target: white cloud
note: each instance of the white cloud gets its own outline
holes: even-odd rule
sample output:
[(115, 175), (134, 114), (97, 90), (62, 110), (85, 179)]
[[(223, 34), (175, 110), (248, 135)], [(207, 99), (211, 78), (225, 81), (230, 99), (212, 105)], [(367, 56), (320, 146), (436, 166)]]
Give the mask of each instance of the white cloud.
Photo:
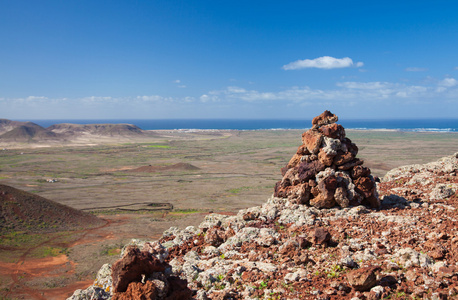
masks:
[(458, 85), (458, 81), (456, 79), (452, 78), (446, 78), (439, 82), (440, 87), (441, 86), (448, 87), (452, 87)]
[(372, 90), (386, 88), (391, 84), (387, 82), (340, 82), (336, 84), (338, 85), (337, 86), (346, 88), (351, 89), (367, 89)]
[(46, 100), (49, 98), (42, 96), (29, 96), (25, 99), (28, 101), (35, 101)]
[(297, 103), (312, 103), (318, 101), (326, 101), (351, 103), (355, 103), (371, 101), (405, 99), (433, 98), (439, 91), (432, 86), (409, 85), (405, 84), (374, 81), (376, 82), (363, 82), (349, 81), (336, 83), (336, 88), (327, 90), (317, 89), (313, 89), (307, 86), (301, 87), (292, 87), (276, 92), (267, 91), (247, 90), (243, 88), (231, 86), (223, 90), (215, 90), (201, 96), (201, 101), (209, 101), (210, 94), (212, 97), (212, 101), (235, 101), (239, 100), (249, 102), (256, 102), (277, 101)]
[(246, 91), (245, 89), (234, 86), (231, 86), (227, 88), (228, 92), (235, 93), (245, 93)]
[(149, 96), (145, 95), (143, 96), (137, 96), (136, 99), (138, 100), (150, 102), (158, 102), (163, 100), (163, 97), (156, 95), (151, 95)]
[(104, 102), (112, 100), (114, 98), (107, 96), (108, 97), (94, 96), (91, 96), (87, 97), (81, 98), (81, 101), (86, 102)]
[(428, 70), (427, 68), (413, 67), (409, 67), (405, 69), (405, 71), (410, 72), (423, 72)]
[(173, 82), (175, 83), (181, 83), (181, 80), (178, 79)]
[[(282, 68), (285, 70), (292, 70), (308, 68), (332, 69), (337, 68), (344, 68), (353, 66), (354, 64), (352, 59), (348, 57), (341, 58), (341, 59), (328, 56), (324, 56), (314, 59), (298, 60), (285, 65)], [(365, 64), (362, 62), (357, 62), (355, 66), (357, 67), (361, 67)]]
[(212, 92), (210, 92), (208, 93), (212, 95), (209, 95), (205, 94), (199, 97), (200, 101), (204, 103), (211, 102), (216, 102), (220, 101), (220, 98), (216, 95), (212, 94)]
[(235, 111), (238, 107), (242, 110), (248, 107), (260, 107), (276, 111), (276, 107), (291, 107), (291, 110), (304, 106), (326, 106), (331, 107), (335, 105), (345, 106), (386, 104), (387, 105), (398, 105), (410, 103), (445, 103), (449, 101), (456, 103), (458, 96), (458, 80), (451, 77), (445, 77), (440, 80), (433, 78), (414, 84), (406, 82), (371, 81), (367, 82), (345, 79), (336, 83), (333, 87), (320, 89), (307, 86), (292, 86), (275, 90), (271, 88), (264, 90), (257, 90), (247, 83), (245, 87), (231, 85), (223, 89), (217, 90), (210, 90), (198, 96), (192, 95), (177, 97), (166, 97), (159, 95), (144, 95), (121, 97), (110, 96), (104, 97), (95, 96), (76, 98), (49, 98), (42, 96), (33, 96), (18, 98), (12, 98), (0, 97), (0, 110), (6, 116), (14, 114), (18, 116), (31, 115), (39, 115), (43, 118), (58, 114), (67, 115), (71, 112), (71, 117), (81, 116), (94, 118), (133, 115), (137, 116), (151, 114), (157, 116), (178, 116), (178, 110), (184, 116), (191, 112), (195, 113), (212, 112), (216, 110), (224, 111), (228, 109)]

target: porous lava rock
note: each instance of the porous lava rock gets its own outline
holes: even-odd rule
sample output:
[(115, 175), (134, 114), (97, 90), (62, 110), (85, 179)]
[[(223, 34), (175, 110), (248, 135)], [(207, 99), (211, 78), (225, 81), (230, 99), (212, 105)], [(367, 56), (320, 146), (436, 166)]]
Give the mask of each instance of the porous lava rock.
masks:
[(377, 280), (376, 273), (380, 268), (376, 266), (370, 266), (354, 270), (347, 273), (347, 280), (351, 287), (358, 291), (366, 291), (370, 289), (376, 285)]
[(112, 268), (113, 288), (114, 292), (125, 292), (127, 289), (130, 282), (140, 282), (143, 276), (157, 272), (163, 272), (165, 269), (165, 265), (147, 251), (141, 251), (135, 247), (129, 247), (122, 258), (115, 263)]
[(113, 300), (130, 299), (150, 299), (183, 300), (190, 299), (192, 294), (191, 290), (187, 288), (187, 281), (173, 276), (166, 276), (165, 272), (170, 266), (162, 260), (168, 255), (168, 252), (156, 243), (147, 243), (142, 250), (135, 246), (128, 246), (125, 251), (121, 259), (114, 263), (111, 269), (112, 284), (113, 290)]
[(312, 120), (312, 128), (302, 134), (302, 144), (286, 166), (281, 170), (283, 179), (275, 184), (274, 197), (287, 198), (294, 201), (298, 204), (303, 204), (320, 208), (330, 208), (336, 206), (344, 208), (351, 206), (363, 205), (373, 208), (381, 207), (376, 188), (376, 184), (369, 168), (363, 166), (363, 161), (357, 158), (358, 148), (346, 135), (344, 127), (336, 123), (339, 118), (328, 110)]

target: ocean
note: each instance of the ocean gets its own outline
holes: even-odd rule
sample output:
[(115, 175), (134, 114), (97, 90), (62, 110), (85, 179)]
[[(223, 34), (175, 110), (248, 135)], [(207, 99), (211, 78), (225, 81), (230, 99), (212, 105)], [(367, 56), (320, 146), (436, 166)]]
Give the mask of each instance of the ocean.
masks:
[[(68, 120), (56, 119), (54, 120), (29, 120), (43, 127), (48, 127), (54, 124), (64, 123), (85, 124), (95, 124), (108, 123), (117, 124), (124, 123), (133, 124), (145, 130), (196, 129), (242, 130), (290, 129), (305, 129), (311, 127), (311, 120), (271, 119), (272, 120), (251, 119), (156, 119), (152, 120), (140, 119), (81, 120)], [(458, 119), (416, 119), (402, 120), (398, 119), (390, 120), (344, 120), (337, 122), (347, 129), (368, 130), (389, 130), (413, 132), (458, 132)]]

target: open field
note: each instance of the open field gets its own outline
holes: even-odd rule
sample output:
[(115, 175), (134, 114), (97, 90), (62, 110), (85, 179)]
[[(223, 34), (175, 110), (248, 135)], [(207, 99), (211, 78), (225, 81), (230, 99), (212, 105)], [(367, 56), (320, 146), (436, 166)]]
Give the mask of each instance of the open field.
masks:
[[(262, 204), (272, 193), (275, 182), (281, 179), (280, 168), (286, 165), (301, 143), (301, 130), (270, 130), (265, 131), (206, 131), (200, 132), (164, 131), (143, 139), (94, 140), (34, 147), (24, 144), (0, 152), (0, 182), (44, 197), (75, 208), (93, 212), (108, 221), (107, 225), (91, 230), (39, 236), (40, 243), (23, 233), (15, 234), (22, 237), (20, 243), (6, 244), (9, 240), (3, 237), (0, 246), (0, 294), (8, 298), (63, 299), (71, 291), (88, 285), (101, 265), (115, 260), (121, 246), (132, 238), (155, 239), (170, 226), (198, 225), (207, 212), (236, 213), (239, 209)], [(458, 135), (450, 133), (421, 133), (362, 131), (347, 131), (347, 135), (360, 149), (358, 157), (362, 158), (376, 176), (383, 176), (388, 170), (401, 165), (429, 162), (458, 151)]]

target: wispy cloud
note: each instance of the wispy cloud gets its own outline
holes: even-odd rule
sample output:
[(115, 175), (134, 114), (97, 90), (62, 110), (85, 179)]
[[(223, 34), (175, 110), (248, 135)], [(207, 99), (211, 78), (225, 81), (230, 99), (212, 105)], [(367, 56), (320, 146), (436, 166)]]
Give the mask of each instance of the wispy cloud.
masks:
[(25, 99), (28, 101), (36, 101), (47, 100), (48, 98), (49, 97), (39, 96), (29, 96)]
[(279, 89), (254, 89), (249, 86), (236, 86), (232, 85), (222, 89), (212, 90), (197, 95), (190, 95), (179, 97), (171, 97), (159, 95), (142, 95), (121, 97), (111, 96), (92, 96), (77, 98), (50, 98), (43, 96), (33, 96), (18, 98), (0, 98), (0, 110), (6, 115), (14, 115), (32, 118), (38, 116), (51, 118), (60, 114), (68, 116), (71, 111), (71, 117), (100, 118), (104, 116), (112, 118), (116, 114), (121, 117), (133, 116), (137, 117), (184, 117), (190, 114), (196, 115), (219, 111), (221, 116), (226, 116), (228, 110), (236, 111), (237, 109), (251, 111), (257, 108), (265, 109), (264, 114), (271, 110), (276, 112), (281, 106), (284, 114), (290, 108), (307, 106), (308, 107), (365, 107), (393, 105), (409, 105), (421, 103), (432, 107), (449, 102), (456, 103), (458, 96), (458, 80), (451, 77), (445, 77), (440, 80), (433, 78), (414, 84), (404, 82), (342, 80), (329, 88), (320, 89), (307, 86), (292, 86)]
[(202, 96), (200, 100), (203, 101), (237, 101), (256, 102), (277, 101), (297, 103), (310, 103), (324, 101), (331, 101), (335, 103), (347, 102), (352, 104), (373, 101), (387, 100), (398, 101), (425, 99), (433, 99), (439, 95), (447, 97), (451, 95), (455, 95), (458, 91), (458, 81), (452, 78), (446, 78), (438, 83), (424, 86), (422, 85), (413, 85), (378, 81), (370, 82), (365, 82), (349, 81), (336, 83), (336, 88), (330, 89), (314, 89), (308, 86), (298, 87), (291, 87), (277, 92), (267, 91), (248, 90), (244, 88), (232, 86), (222, 90), (214, 90)]
[(348, 57), (340, 58), (336, 58), (328, 56), (322, 56), (322, 57), (311, 59), (298, 60), (287, 64), (282, 67), (285, 70), (294, 70), (308, 68), (332, 69), (337, 68), (344, 68), (354, 66), (359, 67), (357, 68), (361, 67), (365, 64), (362, 62), (358, 62), (354, 64), (352, 59)]
[(428, 70), (428, 68), (414, 67), (407, 67), (405, 70), (405, 71), (410, 72), (423, 72)]
[(452, 78), (446, 78), (442, 80), (439, 83), (440, 86), (447, 87), (452, 87), (458, 85), (458, 81), (456, 79)]

